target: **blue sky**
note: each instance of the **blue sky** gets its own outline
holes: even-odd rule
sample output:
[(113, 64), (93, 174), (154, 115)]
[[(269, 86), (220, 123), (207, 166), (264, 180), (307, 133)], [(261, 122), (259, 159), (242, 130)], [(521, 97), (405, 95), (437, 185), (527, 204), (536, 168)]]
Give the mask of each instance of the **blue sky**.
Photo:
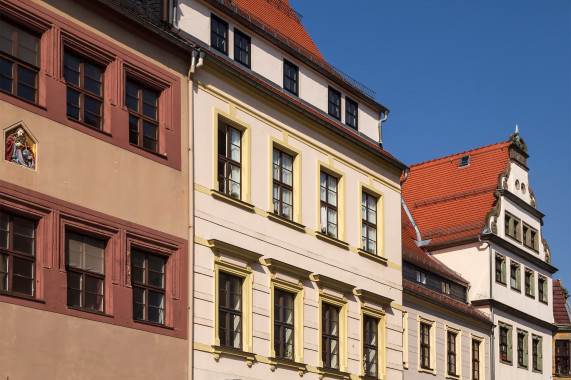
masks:
[(327, 61), (376, 91), (376, 100), (390, 109), (390, 116), (383, 130), (384, 148), (408, 165), (506, 140), (518, 124), (521, 136), (527, 143), (529, 156), (530, 186), (536, 196), (539, 210), (546, 215), (542, 232), (551, 249), (553, 265), (560, 269), (553, 278), (561, 278), (565, 286), (571, 290), (571, 116), (571, 2), (567, 0), (538, 1), (534, 0), (390, 0), (357, 0), (350, 2), (338, 0), (289, 0), (292, 7), (303, 15), (302, 22)]

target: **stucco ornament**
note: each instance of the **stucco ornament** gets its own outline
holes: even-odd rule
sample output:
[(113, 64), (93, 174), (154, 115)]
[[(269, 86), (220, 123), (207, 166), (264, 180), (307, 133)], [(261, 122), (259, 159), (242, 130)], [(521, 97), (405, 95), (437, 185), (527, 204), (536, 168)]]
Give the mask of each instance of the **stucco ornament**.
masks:
[(18, 127), (13, 133), (8, 134), (5, 143), (5, 159), (29, 168), (35, 169), (35, 156), (33, 150), (33, 143), (30, 143), (30, 139), (26, 135), (26, 133), (22, 127)]
[(537, 208), (537, 205), (535, 196), (532, 190), (530, 188), (530, 204), (533, 208)]
[(545, 262), (548, 262), (546, 263), (551, 264), (551, 260), (550, 251), (549, 247), (545, 239), (542, 239), (543, 246), (544, 248), (545, 258)]
[(496, 197), (496, 201), (495, 205), (486, 215), (486, 220), (485, 224), (490, 232), (497, 235), (498, 230), (497, 229), (497, 221), (499, 217), (501, 210), (501, 198), (498, 193), (498, 191), (494, 191), (494, 196)]

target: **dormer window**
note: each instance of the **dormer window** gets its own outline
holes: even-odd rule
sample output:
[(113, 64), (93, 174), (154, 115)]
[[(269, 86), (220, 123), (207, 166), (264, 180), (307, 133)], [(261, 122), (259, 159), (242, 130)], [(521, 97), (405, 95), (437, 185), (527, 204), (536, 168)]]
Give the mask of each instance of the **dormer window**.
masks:
[(236, 29), (234, 29), (234, 60), (249, 68), (250, 66), (250, 61), (251, 41), (250, 37)]
[(426, 275), (425, 273), (420, 271), (416, 271), (417, 282), (419, 283), (426, 284)]
[(284, 59), (284, 67), (283, 88), (296, 96), (298, 93), (298, 75), (299, 71), (299, 67), (290, 62)]
[(465, 155), (467, 156), (463, 156), (460, 158), (460, 162), (458, 166), (458, 167), (462, 167), (469, 166), (470, 162), (470, 155)]

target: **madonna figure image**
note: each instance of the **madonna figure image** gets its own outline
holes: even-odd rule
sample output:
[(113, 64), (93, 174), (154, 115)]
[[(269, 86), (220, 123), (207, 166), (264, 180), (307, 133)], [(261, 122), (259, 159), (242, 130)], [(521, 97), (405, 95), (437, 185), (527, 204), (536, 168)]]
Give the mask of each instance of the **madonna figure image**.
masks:
[(35, 161), (34, 154), (25, 136), (24, 128), (18, 128), (15, 132), (9, 135), (6, 140), (6, 150), (5, 159), (12, 162), (22, 165), (26, 167), (34, 169), (35, 167)]

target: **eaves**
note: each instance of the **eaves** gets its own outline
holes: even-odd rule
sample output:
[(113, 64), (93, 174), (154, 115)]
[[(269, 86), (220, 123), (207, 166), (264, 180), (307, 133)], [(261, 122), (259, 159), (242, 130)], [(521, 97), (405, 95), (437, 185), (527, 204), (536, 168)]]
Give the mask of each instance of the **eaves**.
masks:
[(530, 315), (520, 310), (514, 308), (502, 302), (498, 301), (494, 299), (482, 299), (472, 301), (472, 305), (477, 306), (489, 306), (506, 312), (521, 319), (534, 324), (540, 326), (553, 332), (557, 330), (557, 326), (553, 324), (536, 317)]

